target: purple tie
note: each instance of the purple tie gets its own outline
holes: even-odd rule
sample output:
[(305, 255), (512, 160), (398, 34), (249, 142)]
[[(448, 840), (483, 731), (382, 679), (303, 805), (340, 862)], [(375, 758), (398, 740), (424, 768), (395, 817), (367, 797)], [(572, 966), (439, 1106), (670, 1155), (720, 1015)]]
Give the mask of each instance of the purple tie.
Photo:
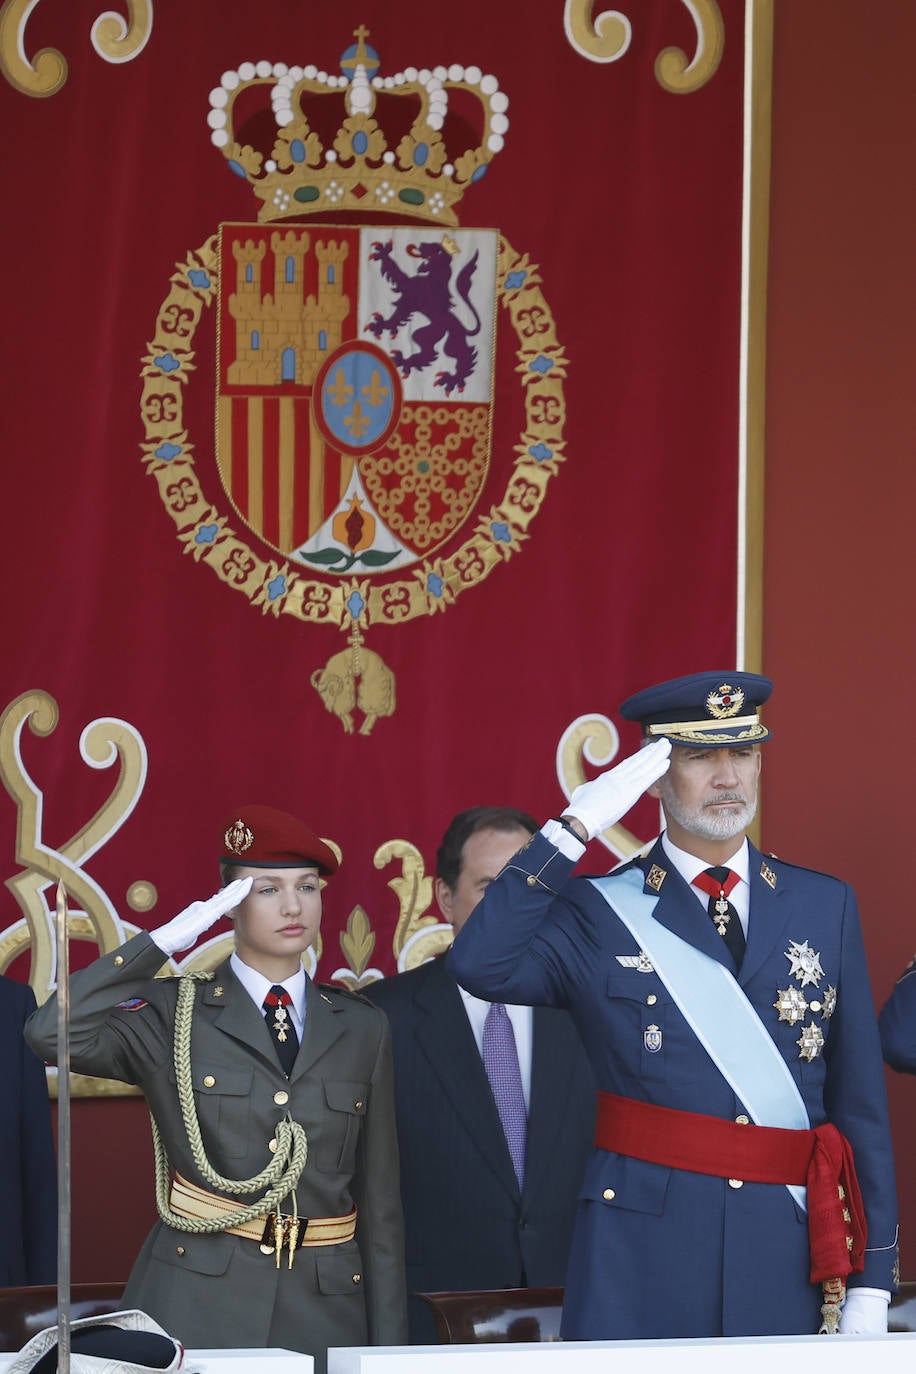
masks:
[(523, 1088), (512, 1024), (502, 1003), (492, 1003), (483, 1024), (482, 1057), (519, 1185), (523, 1184), (526, 1147), (527, 1117)]

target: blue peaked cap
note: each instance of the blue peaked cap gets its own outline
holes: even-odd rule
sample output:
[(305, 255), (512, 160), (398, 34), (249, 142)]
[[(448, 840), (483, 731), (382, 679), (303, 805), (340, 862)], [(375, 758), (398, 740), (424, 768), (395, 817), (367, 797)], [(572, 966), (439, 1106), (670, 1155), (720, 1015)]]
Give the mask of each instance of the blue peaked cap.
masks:
[(620, 707), (620, 713), (625, 719), (639, 722), (646, 737), (667, 737), (674, 743), (703, 748), (725, 747), (761, 742), (769, 737), (769, 731), (760, 721), (759, 708), (770, 696), (773, 686), (771, 680), (761, 675), (729, 670), (719, 670), (682, 676), (644, 689), (626, 699)]

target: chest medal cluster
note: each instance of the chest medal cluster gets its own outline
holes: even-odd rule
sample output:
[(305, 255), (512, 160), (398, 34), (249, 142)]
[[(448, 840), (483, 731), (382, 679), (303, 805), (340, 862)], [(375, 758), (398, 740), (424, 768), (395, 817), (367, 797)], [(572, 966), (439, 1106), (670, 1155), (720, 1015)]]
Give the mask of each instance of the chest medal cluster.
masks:
[[(791, 974), (799, 986), (791, 985), (786, 989), (777, 989), (777, 1001), (773, 1004), (779, 1015), (779, 1020), (795, 1026), (804, 1021), (809, 1012), (825, 1021), (829, 1020), (836, 1008), (837, 990), (829, 985), (820, 994), (820, 982), (825, 976), (821, 966), (819, 953), (810, 948), (807, 941), (800, 943), (791, 940), (784, 956), (789, 960)], [(811, 1062), (823, 1052), (824, 1036), (821, 1027), (814, 1019), (801, 1027), (801, 1035), (797, 1041), (800, 1057)], [(803, 990), (810, 986), (817, 995), (809, 998)]]

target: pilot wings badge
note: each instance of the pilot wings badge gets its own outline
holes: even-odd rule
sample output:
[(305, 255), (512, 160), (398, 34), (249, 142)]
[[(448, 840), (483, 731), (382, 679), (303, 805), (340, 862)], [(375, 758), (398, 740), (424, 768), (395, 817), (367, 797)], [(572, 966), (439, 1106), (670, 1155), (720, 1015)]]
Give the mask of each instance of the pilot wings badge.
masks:
[[(259, 203), (258, 223), (228, 223), (176, 267), (142, 369), (143, 459), (185, 549), (267, 616), (285, 615), (344, 634), (347, 646), (311, 674), (311, 684), (347, 732), (367, 733), (396, 706), (395, 676), (365, 640), (370, 630), (443, 610), (519, 550), (562, 461), (566, 362), (536, 267), (493, 229), (459, 229), (456, 208), (465, 190), (485, 176), (508, 131), (507, 100), (496, 79), (475, 67), (413, 68), (382, 78), (379, 58), (360, 27), (336, 74), (278, 63), (243, 63), (210, 93), (210, 136), (233, 174), (248, 181)], [(196, 365), (195, 337), (206, 311), (216, 332), (216, 467), (226, 503), (212, 504), (199, 465), (184, 410), (205, 375)], [(513, 450), (492, 461), (493, 386), (501, 355), (514, 375), (521, 433)], [(516, 339), (498, 351), (496, 322), (499, 305)], [(446, 124), (450, 98), (461, 106), (462, 118)]]

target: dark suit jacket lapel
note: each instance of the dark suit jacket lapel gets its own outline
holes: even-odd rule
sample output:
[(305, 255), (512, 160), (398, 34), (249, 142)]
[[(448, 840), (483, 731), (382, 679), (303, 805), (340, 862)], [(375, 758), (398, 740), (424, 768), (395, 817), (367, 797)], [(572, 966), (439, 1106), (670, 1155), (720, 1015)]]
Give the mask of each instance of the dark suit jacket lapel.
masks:
[[(745, 984), (761, 967), (772, 954), (775, 946), (782, 945), (786, 949), (791, 932), (787, 930), (790, 913), (789, 906), (784, 899), (784, 892), (772, 865), (765, 865), (776, 878), (775, 888), (763, 878), (761, 870), (766, 861), (756, 848), (749, 844), (749, 868), (750, 902), (747, 946), (740, 973), (740, 981)], [(785, 966), (787, 976), (789, 967), (787, 962)]]
[(445, 971), (439, 959), (427, 964), (428, 974), (415, 998), (417, 1013), (415, 1032), (419, 1046), (480, 1152), (504, 1186), (518, 1195), (518, 1184), (490, 1087), (458, 987)]

